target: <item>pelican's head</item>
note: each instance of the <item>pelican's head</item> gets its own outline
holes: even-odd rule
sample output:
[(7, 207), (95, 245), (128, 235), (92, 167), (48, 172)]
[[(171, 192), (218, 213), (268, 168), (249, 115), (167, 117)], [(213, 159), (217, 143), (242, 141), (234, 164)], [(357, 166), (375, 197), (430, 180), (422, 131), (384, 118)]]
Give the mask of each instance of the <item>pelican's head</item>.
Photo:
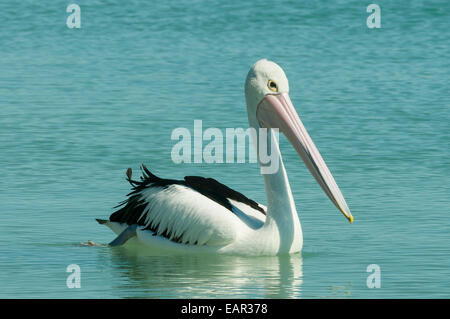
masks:
[(282, 68), (275, 63), (264, 59), (255, 63), (248, 73), (245, 85), (245, 92), (250, 125), (254, 127), (276, 128), (286, 136), (307, 167), (318, 183), (333, 203), (350, 222), (353, 223), (353, 217), (340, 190), (327, 166), (305, 128), (298, 115), (289, 97), (289, 86), (287, 78)]

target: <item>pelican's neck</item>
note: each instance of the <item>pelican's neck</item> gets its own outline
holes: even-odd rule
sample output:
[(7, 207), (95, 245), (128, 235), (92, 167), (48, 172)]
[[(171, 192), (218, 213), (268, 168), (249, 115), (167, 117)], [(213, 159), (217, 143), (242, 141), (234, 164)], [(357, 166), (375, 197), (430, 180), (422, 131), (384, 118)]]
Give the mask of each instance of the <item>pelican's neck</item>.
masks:
[(301, 228), (299, 218), (296, 209), (286, 171), (282, 159), (276, 135), (273, 130), (268, 130), (267, 137), (267, 147), (271, 156), (272, 161), (277, 161), (279, 165), (271, 164), (278, 168), (272, 172), (268, 173), (264, 173), (263, 167), (267, 167), (260, 153), (262, 138), (264, 138), (259, 132), (259, 125), (249, 118), (250, 126), (256, 129), (256, 147), (258, 162), (261, 168), (265, 186), (267, 203), (267, 215), (265, 223), (263, 227), (272, 232), (277, 232), (280, 239), (280, 250), (290, 251), (294, 241), (298, 240), (302, 241)]
[(271, 163), (269, 164), (273, 167), (279, 167), (274, 172), (266, 173), (261, 169), (264, 167), (268, 166), (262, 162), (259, 153), (258, 155), (258, 159), (265, 185), (267, 201), (267, 218), (274, 220), (277, 224), (284, 225), (285, 223), (292, 224), (298, 217), (288, 178), (281, 155), (277, 139), (273, 130), (269, 130), (267, 139), (272, 139), (272, 142), (268, 141), (269, 145), (272, 145), (270, 150), (272, 161), (277, 161), (279, 164)]

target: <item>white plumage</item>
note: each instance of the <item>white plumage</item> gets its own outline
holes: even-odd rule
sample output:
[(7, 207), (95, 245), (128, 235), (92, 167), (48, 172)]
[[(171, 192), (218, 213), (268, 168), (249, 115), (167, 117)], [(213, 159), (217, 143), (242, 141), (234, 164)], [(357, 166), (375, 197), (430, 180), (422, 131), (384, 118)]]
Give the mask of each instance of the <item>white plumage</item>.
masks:
[(171, 185), (164, 190), (160, 187), (147, 189), (142, 192), (142, 198), (148, 203), (144, 212), (141, 217), (145, 219), (145, 224), (144, 228), (149, 225), (154, 227), (158, 226), (157, 235), (161, 235), (165, 232), (169, 234), (169, 239), (180, 238), (181, 244), (190, 244), (214, 246), (229, 244), (235, 240), (237, 235), (236, 228), (242, 222), (235, 215), (229, 212), (226, 208), (207, 198), (200, 193), (185, 186), (177, 185)]
[[(245, 204), (234, 200), (229, 200), (232, 206), (232, 211), (205, 196), (192, 188), (183, 185), (173, 184), (166, 187), (157, 186), (147, 187), (136, 195), (145, 207), (137, 220), (141, 225), (137, 227), (136, 232), (137, 238), (146, 245), (173, 251), (185, 250), (186, 246), (201, 248), (197, 251), (217, 251), (222, 248), (237, 242), (239, 237), (244, 237), (248, 232), (261, 228), (265, 220), (265, 215)], [(119, 235), (130, 225), (126, 223), (114, 222), (109, 221), (105, 224)], [(154, 232), (148, 228), (155, 229)]]

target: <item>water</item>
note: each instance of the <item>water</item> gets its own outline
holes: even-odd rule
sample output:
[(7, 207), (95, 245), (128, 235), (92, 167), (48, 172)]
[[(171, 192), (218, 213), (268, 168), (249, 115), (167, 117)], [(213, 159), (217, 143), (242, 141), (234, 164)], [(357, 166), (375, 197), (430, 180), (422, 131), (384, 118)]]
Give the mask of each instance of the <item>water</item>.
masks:
[[(382, 29), (367, 29), (365, 4), (358, 1), (326, 3), (288, 1), (251, 4), (241, 1), (212, 2), (196, 1), (170, 5), (160, 1), (105, 2), (76, 0), (82, 9), (82, 29), (67, 29), (65, 10), (70, 1), (43, 1), (1, 2), (0, 7), (0, 219), (0, 298), (175, 298), (198, 297), (254, 298), (259, 297), (294, 298), (450, 298), (449, 186), (450, 166), (449, 135), (450, 5), (449, 1), (380, 1)], [(255, 164), (174, 164), (171, 160), (171, 131), (178, 126), (192, 129), (194, 119), (202, 119), (204, 128), (247, 127), (243, 82), (251, 64), (263, 57), (276, 61), (284, 68), (291, 83), (291, 99), (343, 192), (356, 220), (351, 226), (326, 197), (285, 139), (280, 142), (305, 237), (302, 255), (266, 258), (173, 256), (143, 256), (123, 248), (85, 247), (78, 245), (90, 239), (104, 244), (115, 238), (110, 230), (97, 224), (93, 218), (106, 218), (130, 189), (124, 178), (127, 166), (137, 170), (141, 162), (163, 177), (178, 178), (188, 175), (211, 176), (258, 201), (265, 203), (264, 185)], [(66, 266), (77, 263), (81, 269), (81, 289), (70, 289), (66, 285)], [(369, 264), (379, 264), (381, 271), (381, 288), (369, 289), (366, 284)]]

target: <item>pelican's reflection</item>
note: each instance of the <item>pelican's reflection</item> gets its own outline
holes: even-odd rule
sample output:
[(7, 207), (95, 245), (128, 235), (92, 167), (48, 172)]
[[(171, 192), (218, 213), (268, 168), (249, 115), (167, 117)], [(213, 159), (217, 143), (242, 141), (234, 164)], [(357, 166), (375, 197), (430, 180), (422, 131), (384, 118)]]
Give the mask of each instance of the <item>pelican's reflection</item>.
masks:
[(301, 298), (302, 272), (302, 254), (268, 257), (248, 257), (213, 255), (187, 255), (155, 256), (119, 247), (110, 250), (112, 270), (115, 277), (120, 276), (120, 280), (115, 280), (119, 288), (136, 289), (135, 297), (155, 298)]

